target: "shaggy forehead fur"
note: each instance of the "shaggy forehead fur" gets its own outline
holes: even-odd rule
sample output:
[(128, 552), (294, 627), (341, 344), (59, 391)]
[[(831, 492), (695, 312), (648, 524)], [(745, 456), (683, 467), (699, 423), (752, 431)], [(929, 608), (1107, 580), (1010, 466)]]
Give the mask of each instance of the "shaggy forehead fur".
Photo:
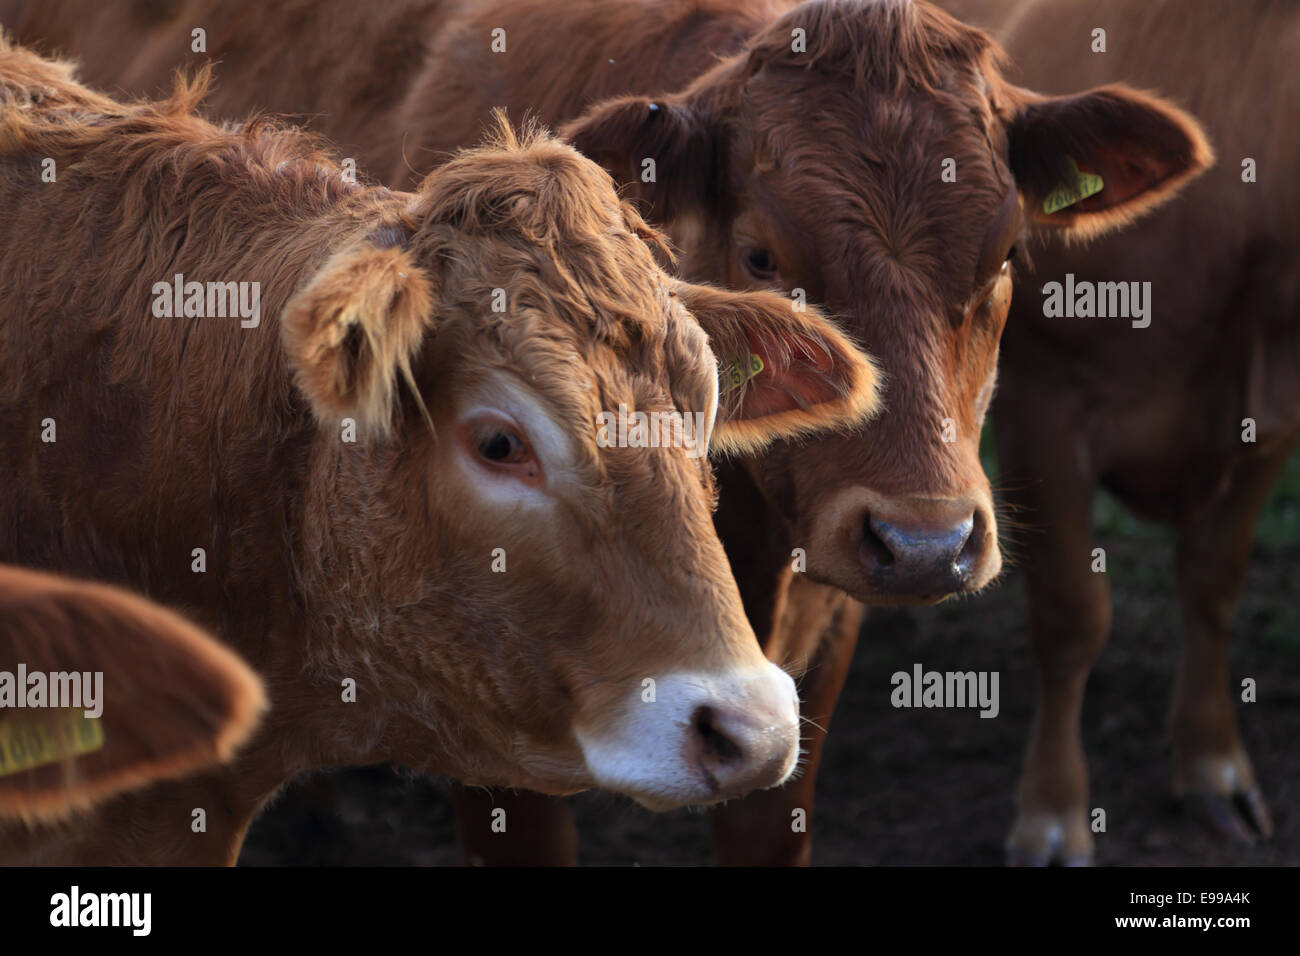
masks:
[[(706, 411), (717, 367), (706, 336), (677, 298), (676, 281), (661, 270), (651, 248), (668, 254), (662, 235), (648, 226), (628, 202), (618, 198), (608, 172), (536, 128), (517, 134), (501, 119), (489, 144), (465, 151), (427, 177), (405, 215), (410, 231), (409, 247), (421, 264), (436, 263), (444, 278), (440, 304), (448, 311), (435, 319), (440, 339), (459, 338), (458, 362), (516, 372), (545, 397), (566, 424), (574, 425), (581, 456), (603, 473), (594, 424), (597, 414), (626, 403), (630, 409)], [(495, 289), (505, 290), (506, 310), (494, 313), (490, 307)]]
[[(736, 60), (735, 107), (744, 117), (749, 140), (738, 159), (771, 193), (802, 196), (804, 207), (820, 211), (815, 230), (826, 247), (818, 249), (824, 260), (855, 264), (853, 286), (876, 299), (884, 292), (933, 315), (963, 301), (970, 291), (980, 252), (980, 229), (953, 230), (952, 223), (991, 221), (1015, 184), (1003, 160), (1003, 130), (994, 106), (1000, 85), (1001, 53), (988, 36), (928, 5), (890, 0), (867, 4), (827, 1), (802, 4), (755, 38), (746, 58)], [(938, 164), (941, 157), (956, 160), (956, 182), (940, 184)], [(790, 55), (791, 30), (806, 29), (808, 54)], [(801, 104), (822, 102), (821, 113), (811, 122)], [(829, 82), (840, 92), (834, 98), (824, 95)]]
[(1001, 67), (1006, 59), (987, 34), (957, 20), (933, 6), (902, 0), (880, 0), (872, 5), (841, 0), (821, 0), (801, 4), (776, 21), (749, 44), (748, 69), (751, 74), (767, 66), (790, 63), (791, 32), (796, 26), (805, 30), (807, 52), (799, 55), (799, 67), (819, 70), (829, 75), (850, 77), (856, 90), (873, 89), (896, 96), (913, 87), (935, 92), (949, 87), (953, 71), (971, 63)]

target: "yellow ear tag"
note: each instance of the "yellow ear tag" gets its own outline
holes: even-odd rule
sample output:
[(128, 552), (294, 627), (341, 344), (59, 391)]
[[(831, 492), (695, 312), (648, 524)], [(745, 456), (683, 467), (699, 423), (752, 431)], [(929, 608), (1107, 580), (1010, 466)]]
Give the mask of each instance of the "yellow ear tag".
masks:
[(724, 368), (721, 374), (722, 384), (720, 391), (724, 393), (732, 391), (739, 387), (762, 372), (765, 366), (761, 357), (755, 354), (750, 354), (744, 362), (739, 358), (735, 359)]
[(1103, 178), (1097, 174), (1080, 172), (1073, 157), (1067, 157), (1071, 173), (1067, 182), (1060, 184), (1046, 196), (1043, 202), (1043, 211), (1050, 215), (1093, 195), (1100, 192), (1104, 186)]
[(85, 718), (83, 710), (62, 708), (38, 712), (30, 712), (0, 722), (0, 776), (12, 775), (43, 765), (57, 763), (72, 757), (101, 750), (104, 744), (104, 737), (100, 719)]

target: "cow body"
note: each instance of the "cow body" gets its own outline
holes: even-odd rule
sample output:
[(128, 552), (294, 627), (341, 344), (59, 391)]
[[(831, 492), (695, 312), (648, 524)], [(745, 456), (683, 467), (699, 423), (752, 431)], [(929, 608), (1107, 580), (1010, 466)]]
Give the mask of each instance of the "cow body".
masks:
[[(1169, 716), (1174, 749), (1174, 791), (1218, 832), (1247, 842), (1271, 831), (1269, 814), (1238, 732), (1227, 654), (1232, 612), (1243, 588), (1256, 519), (1271, 485), (1300, 436), (1300, 188), (1292, 172), (1300, 167), (1300, 143), (1291, 121), (1300, 107), (1300, 82), (1296, 78), (1300, 13), (1280, 3), (986, 2), (944, 4), (999, 34), (1025, 82), (1052, 92), (1092, 83), (1123, 81), (1171, 95), (1199, 117), (1223, 159), (1219, 167), (1190, 187), (1184, 199), (1127, 232), (1072, 249), (1051, 242), (1031, 250), (1035, 268), (1018, 288), (1004, 343), (1000, 390), (995, 408), (1001, 470), (1027, 529), (1023, 544), (1040, 704), (1020, 786), (1020, 812), (1008, 844), (1012, 859), (1033, 863), (1086, 860), (1092, 854), (1088, 777), (1079, 731), (1085, 679), (1112, 629), (1107, 577), (1092, 570), (1091, 502), (1096, 487), (1105, 487), (1140, 516), (1178, 528), (1177, 571), (1185, 627), (1184, 650)], [(1041, 287), (1070, 275), (1078, 282), (1150, 282), (1149, 326), (1120, 319), (1047, 317)], [(1107, 29), (1107, 53), (1091, 52), (1091, 30)], [(1246, 182), (1246, 159), (1256, 167), (1256, 181)]]
[[(658, 241), (596, 165), (540, 133), (520, 140), (505, 126), (496, 142), (447, 165), (412, 194), (356, 184), (310, 135), (263, 121), (220, 129), (192, 114), (202, 88), (182, 84), (167, 102), (121, 104), (77, 84), (66, 66), (0, 43), (0, 154), (6, 252), (0, 264), (0, 456), (14, 468), (0, 501), (0, 560), (123, 584), (187, 613), (245, 656), (266, 685), (270, 716), (232, 766), (106, 802), (90, 819), (3, 832), (0, 846), (8, 862), (232, 863), (253, 813), (285, 781), (305, 768), (389, 760), (475, 782), (566, 793), (600, 784), (659, 808), (714, 799), (784, 780), (798, 753), (794, 684), (759, 653), (709, 516), (714, 496), (706, 446), (752, 451), (773, 438), (860, 420), (875, 404), (872, 367), (827, 321), (771, 295), (743, 295), (676, 282), (658, 269), (648, 243)], [(597, 437), (602, 410), (622, 407), (700, 421), (695, 446), (603, 446)], [(720, 395), (714, 347), (724, 356), (756, 358), (764, 373)]]
[[(810, 857), (808, 834), (790, 834), (790, 810), (810, 807), (820, 745), (844, 674), (863, 604), (927, 603), (986, 587), (1002, 567), (991, 493), (977, 455), (980, 428), (994, 389), (998, 345), (1009, 302), (1013, 246), (1027, 225), (1083, 235), (1105, 231), (1166, 200), (1210, 160), (1193, 120), (1168, 105), (1126, 89), (1095, 90), (1072, 98), (1044, 98), (1003, 80), (999, 52), (987, 37), (920, 3), (823, 0), (800, 4), (729, 0), (552, 4), (533, 0), (393, 4), (363, 22), (345, 3), (219, 4), (197, 0), (160, 15), (147, 3), (136, 20), (80, 24), (74, 3), (11, 3), (0, 15), (28, 41), (38, 39), (84, 58), (95, 81), (143, 92), (165, 82), (172, 69), (220, 57), (217, 108), (234, 116), (259, 107), (300, 113), (382, 171), (410, 177), (476, 137), (496, 105), (558, 125), (582, 151), (602, 162), (670, 233), (681, 252), (681, 273), (739, 288), (770, 289), (826, 306), (881, 360), (887, 375), (884, 412), (862, 434), (828, 437), (729, 462), (719, 472), (721, 504), (716, 520), (756, 632), (792, 672), (819, 675), (805, 684), (807, 770), (793, 785), (723, 809), (750, 837), (718, 842), (720, 858), (732, 862), (804, 862)], [(1106, 172), (1107, 190), (1056, 216), (1027, 216), (1064, 176), (1068, 156)], [(192, 53), (191, 32), (207, 29), (208, 54)], [(817, 615), (783, 632), (797, 610)]]

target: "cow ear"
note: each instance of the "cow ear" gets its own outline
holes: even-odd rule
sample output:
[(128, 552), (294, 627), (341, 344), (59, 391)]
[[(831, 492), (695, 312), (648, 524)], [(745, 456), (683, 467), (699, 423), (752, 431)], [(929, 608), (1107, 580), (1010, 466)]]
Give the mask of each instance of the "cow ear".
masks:
[(47, 691), (67, 680), (50, 675), (70, 675), (85, 692), (74, 707), (0, 708), (0, 817), (15, 817), (31, 821), (55, 819), (156, 780), (173, 779), (227, 761), (254, 730), (266, 705), (260, 680), (236, 655), (181, 617), (118, 589), (0, 566), (0, 672), (10, 679), (23, 667), (29, 687), (11, 684), (10, 693), (27, 694), (34, 674), (45, 676)]
[(624, 194), (649, 204), (651, 218), (665, 223), (705, 202), (709, 184), (720, 172), (713, 124), (702, 106), (677, 97), (653, 99), (642, 96), (626, 96), (599, 103), (560, 131), (584, 155), (603, 165), (624, 189)]
[(411, 382), (411, 362), (432, 323), (434, 290), (431, 279), (406, 250), (397, 246), (380, 247), (368, 240), (335, 254), (287, 304), (282, 323), (282, 339), (300, 390), (307, 396), (319, 421), (332, 424), (350, 416), (364, 432), (385, 435), (391, 430), (399, 378)]
[(718, 451), (731, 454), (755, 453), (774, 441), (823, 430), (852, 427), (868, 419), (877, 410), (879, 374), (870, 358), (859, 350), (831, 321), (810, 306), (797, 311), (792, 301), (771, 292), (735, 292), (682, 283), (676, 293), (708, 336), (719, 365), (719, 398), (717, 420), (711, 443)]
[(1047, 97), (1013, 88), (1011, 94), (1018, 107), (1008, 128), (1010, 163), (1031, 222), (1068, 231), (1068, 235), (1083, 238), (1128, 224), (1138, 216), (1168, 201), (1187, 183), (1214, 163), (1213, 151), (1195, 118), (1163, 99), (1122, 85), (1110, 85), (1072, 96)]

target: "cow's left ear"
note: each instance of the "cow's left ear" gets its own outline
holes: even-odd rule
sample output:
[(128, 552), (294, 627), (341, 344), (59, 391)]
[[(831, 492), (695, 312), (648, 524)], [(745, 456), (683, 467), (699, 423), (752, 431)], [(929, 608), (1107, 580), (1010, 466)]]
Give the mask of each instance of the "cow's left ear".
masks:
[(751, 455), (777, 440), (795, 438), (813, 432), (855, 427), (877, 411), (879, 374), (869, 356), (865, 355), (827, 318), (811, 306), (797, 310), (793, 301), (772, 292), (737, 292), (681, 282), (676, 293), (708, 336), (711, 348), (719, 363), (719, 398), (717, 420), (711, 443), (716, 451)]
[(721, 173), (711, 114), (703, 104), (678, 95), (661, 97), (625, 96), (601, 102), (561, 129), (561, 135), (582, 153), (603, 166), (624, 189), (625, 195), (647, 202), (649, 215), (657, 222), (667, 222), (706, 201), (707, 196), (721, 192), (709, 184)]
[(1067, 230), (1069, 236), (1083, 238), (1126, 225), (1140, 215), (1170, 200), (1184, 185), (1214, 164), (1213, 152), (1198, 122), (1188, 113), (1158, 97), (1117, 83), (1075, 95), (1048, 97), (1010, 86), (1007, 91), (1013, 114), (1008, 126), (1010, 164), (1031, 223)]
[(394, 395), (401, 379), (411, 381), (411, 362), (433, 321), (434, 283), (408, 252), (398, 246), (382, 247), (368, 241), (336, 253), (288, 303), (282, 323), (282, 339), (299, 387), (309, 400), (319, 421), (333, 424), (348, 416), (355, 419), (362, 432), (383, 435), (391, 430), (395, 404)]

